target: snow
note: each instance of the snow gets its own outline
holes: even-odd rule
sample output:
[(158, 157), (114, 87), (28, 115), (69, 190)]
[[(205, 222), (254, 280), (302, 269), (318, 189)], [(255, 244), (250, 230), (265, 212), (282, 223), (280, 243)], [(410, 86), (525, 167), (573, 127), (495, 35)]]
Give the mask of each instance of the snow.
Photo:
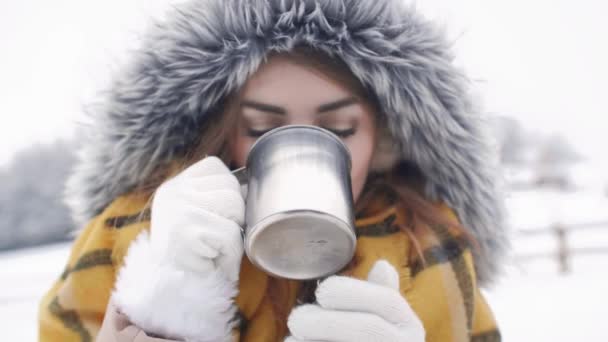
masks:
[[(604, 274), (608, 268), (608, 252), (593, 254), (576, 254), (571, 261), (571, 273), (563, 275), (558, 272), (559, 267), (555, 259), (556, 239), (553, 234), (538, 233), (533, 235), (513, 234), (514, 249), (505, 274), (495, 286), (485, 292), (498, 320), (505, 341), (608, 341), (608, 330), (602, 326), (608, 313), (608, 277)], [(3, 324), (3, 339), (13, 341), (34, 341), (37, 337), (36, 317), (40, 298), (62, 271), (69, 253), (70, 244), (58, 244), (43, 247), (0, 253), (0, 320)], [(541, 230), (556, 222), (566, 224), (608, 220), (608, 199), (598, 192), (589, 191), (560, 193), (552, 190), (540, 190), (519, 191), (509, 196), (508, 205), (514, 227), (526, 231)], [(568, 244), (573, 248), (608, 247), (608, 224), (603, 227), (571, 231), (568, 235)], [(536, 258), (523, 258), (527, 255), (536, 255)]]
[(598, 222), (604, 222), (608, 223), (608, 198), (598, 190), (562, 192), (552, 189), (532, 189), (515, 192), (510, 194), (507, 200), (507, 205), (511, 223), (514, 229), (528, 230), (535, 229), (544, 228), (549, 225), (559, 223), (566, 224), (580, 224)]
[(509, 271), (496, 288), (485, 292), (497, 319), (503, 335), (503, 341), (608, 341), (608, 330), (603, 326), (608, 310), (608, 298), (605, 293), (608, 288), (608, 277), (604, 274), (608, 266), (608, 254), (601, 256), (577, 257), (573, 265), (573, 273), (566, 275), (557, 274), (557, 265), (551, 260), (539, 260), (510, 267)]
[[(510, 194), (507, 200), (507, 207), (514, 232), (512, 238), (513, 250), (504, 275), (494, 288), (485, 291), (502, 331), (504, 341), (608, 341), (608, 330), (602, 327), (608, 310), (608, 278), (605, 273), (608, 268), (608, 198), (599, 187), (578, 187), (577, 191), (561, 192), (550, 188), (521, 190)], [(556, 235), (551, 229), (558, 224), (567, 229), (567, 248), (583, 252), (574, 254), (569, 261), (571, 272), (560, 275), (556, 256), (558, 243)], [(597, 226), (585, 227), (588, 223), (601, 223)], [(603, 249), (601, 253), (594, 250)]]
[(37, 341), (37, 321), (38, 303), (42, 296), (50, 287), (55, 279), (59, 277), (67, 260), (69, 253), (70, 244), (63, 243), (49, 246), (0, 253), (0, 322), (3, 322), (3, 340), (10, 341)]

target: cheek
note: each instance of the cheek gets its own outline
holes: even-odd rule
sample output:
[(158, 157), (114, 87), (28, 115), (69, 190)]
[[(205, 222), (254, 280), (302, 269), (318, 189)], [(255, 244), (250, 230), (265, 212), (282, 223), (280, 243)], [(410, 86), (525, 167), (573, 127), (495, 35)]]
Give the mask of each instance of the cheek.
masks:
[(245, 166), (248, 154), (250, 148), (254, 142), (254, 139), (238, 135), (232, 139), (232, 143), (230, 148), (231, 150), (232, 162), (237, 168)]
[(346, 143), (351, 153), (352, 163), (351, 176), (354, 201), (356, 202), (360, 195), (368, 175), (370, 165), (373, 153), (373, 136), (366, 136), (354, 137)]

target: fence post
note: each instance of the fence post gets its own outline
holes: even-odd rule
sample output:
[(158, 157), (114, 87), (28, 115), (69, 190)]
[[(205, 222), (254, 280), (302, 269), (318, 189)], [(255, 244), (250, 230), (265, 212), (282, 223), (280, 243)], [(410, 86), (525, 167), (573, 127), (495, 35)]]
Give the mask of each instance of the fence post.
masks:
[(554, 229), (557, 239), (557, 256), (559, 265), (559, 269), (560, 273), (565, 274), (570, 272), (570, 260), (569, 250), (567, 242), (567, 230), (562, 224), (558, 223), (559, 224), (555, 224)]

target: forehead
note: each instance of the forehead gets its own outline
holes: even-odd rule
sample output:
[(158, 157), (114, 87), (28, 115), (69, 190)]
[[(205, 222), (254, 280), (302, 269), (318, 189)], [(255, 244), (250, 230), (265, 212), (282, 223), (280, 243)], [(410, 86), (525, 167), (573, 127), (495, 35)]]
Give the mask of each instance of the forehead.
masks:
[(288, 108), (293, 107), (301, 108), (306, 107), (315, 107), (320, 104), (334, 101), (338, 99), (356, 95), (345, 86), (311, 66), (298, 64), (287, 57), (279, 56), (274, 56), (261, 66), (249, 79), (242, 90), (242, 99), (255, 100), (281, 106)]

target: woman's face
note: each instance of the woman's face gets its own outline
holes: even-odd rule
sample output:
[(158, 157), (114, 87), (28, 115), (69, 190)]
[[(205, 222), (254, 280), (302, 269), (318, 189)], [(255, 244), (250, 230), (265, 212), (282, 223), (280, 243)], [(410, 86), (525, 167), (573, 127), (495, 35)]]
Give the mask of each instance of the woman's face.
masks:
[(270, 59), (248, 80), (243, 89), (237, 107), (238, 123), (231, 146), (232, 161), (238, 166), (244, 166), (251, 146), (262, 134), (274, 128), (285, 125), (315, 125), (331, 131), (341, 138), (351, 152), (352, 164), (351, 176), (353, 196), (356, 202), (366, 181), (375, 144), (376, 126), (371, 106), (360, 99), (344, 86), (335, 81), (308, 67), (297, 64), (285, 57), (276, 56)]

